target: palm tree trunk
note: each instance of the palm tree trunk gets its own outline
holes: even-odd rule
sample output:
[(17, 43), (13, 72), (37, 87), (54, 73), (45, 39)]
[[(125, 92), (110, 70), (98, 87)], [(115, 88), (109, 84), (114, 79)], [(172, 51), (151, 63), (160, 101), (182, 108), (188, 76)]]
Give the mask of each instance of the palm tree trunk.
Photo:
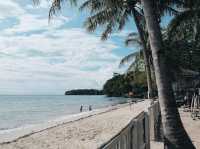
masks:
[(144, 32), (140, 25), (139, 21), (135, 12), (134, 10), (133, 15), (135, 22), (140, 38), (140, 39), (142, 43), (143, 49), (144, 60), (146, 73), (147, 78), (148, 92), (148, 99), (153, 98), (153, 88), (151, 75), (151, 71), (149, 57), (150, 55), (147, 48), (146, 43), (144, 36)]
[(157, 17), (156, 16), (153, 3), (153, 0), (141, 0), (143, 7), (144, 14), (147, 26), (150, 42), (152, 53), (155, 72), (156, 80), (158, 91), (160, 105), (161, 109), (162, 119), (164, 134), (164, 141), (165, 149), (195, 149), (195, 148), (185, 130), (181, 121), (179, 113), (177, 108), (175, 99), (174, 97), (170, 79), (168, 73), (165, 61), (165, 56), (161, 32)]

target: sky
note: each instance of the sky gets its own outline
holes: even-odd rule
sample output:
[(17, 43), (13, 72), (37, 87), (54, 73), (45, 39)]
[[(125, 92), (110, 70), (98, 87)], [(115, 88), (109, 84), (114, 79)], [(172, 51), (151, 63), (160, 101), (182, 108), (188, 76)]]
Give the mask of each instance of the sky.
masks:
[(48, 23), (48, 12), (50, 4), (47, 0), (42, 0), (39, 6), (33, 6), (32, 0), (7, 0), (5, 1), (0, 1), (0, 85), (0, 95), (14, 95), (18, 94), (23, 95), (39, 95), (43, 94), (62, 95), (66, 90), (82, 88), (90, 88), (101, 89), (106, 80), (112, 77), (114, 72), (122, 72), (125, 70), (118, 67), (121, 58), (126, 55), (138, 49), (138, 47), (130, 47), (128, 48), (124, 46), (124, 38), (129, 33), (136, 30), (134, 23), (131, 19), (125, 28), (122, 32), (116, 32), (106, 41), (101, 41), (99, 31), (93, 33), (89, 33), (83, 28), (83, 23), (88, 14), (85, 12), (79, 12), (77, 8), (74, 8), (66, 4), (58, 15), (52, 19), (50, 23)]

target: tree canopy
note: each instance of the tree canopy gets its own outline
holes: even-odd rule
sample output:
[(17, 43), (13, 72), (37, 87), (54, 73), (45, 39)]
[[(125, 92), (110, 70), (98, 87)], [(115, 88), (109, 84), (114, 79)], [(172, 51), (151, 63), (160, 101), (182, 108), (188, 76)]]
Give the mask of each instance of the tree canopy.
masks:
[(147, 89), (146, 76), (145, 72), (139, 71), (135, 72), (129, 72), (126, 74), (121, 75), (119, 74), (114, 76), (110, 79), (104, 84), (103, 89), (104, 93), (109, 96), (124, 96), (130, 92), (133, 92), (135, 97), (145, 97), (143, 96), (147, 94)]

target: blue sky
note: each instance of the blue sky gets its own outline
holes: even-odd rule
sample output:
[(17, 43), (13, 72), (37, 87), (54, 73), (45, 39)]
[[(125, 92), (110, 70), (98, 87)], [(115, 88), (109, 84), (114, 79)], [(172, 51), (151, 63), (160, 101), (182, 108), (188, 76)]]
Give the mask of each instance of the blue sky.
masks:
[(118, 67), (119, 62), (122, 57), (135, 49), (124, 47), (124, 37), (131, 31), (135, 31), (134, 20), (130, 20), (124, 31), (114, 33), (111, 38), (104, 42), (100, 41), (99, 34), (97, 33), (87, 33), (83, 27), (83, 22), (87, 15), (86, 13), (81, 13), (75, 8), (65, 5), (61, 13), (48, 24), (48, 12), (50, 5), (46, 0), (43, 0), (39, 6), (33, 6), (32, 1), (30, 0), (8, 0), (0, 2), (0, 80), (1, 84), (0, 89), (0, 94), (63, 94), (65, 90), (80, 88), (96, 88), (100, 89), (106, 80), (112, 77), (113, 72), (123, 72)]

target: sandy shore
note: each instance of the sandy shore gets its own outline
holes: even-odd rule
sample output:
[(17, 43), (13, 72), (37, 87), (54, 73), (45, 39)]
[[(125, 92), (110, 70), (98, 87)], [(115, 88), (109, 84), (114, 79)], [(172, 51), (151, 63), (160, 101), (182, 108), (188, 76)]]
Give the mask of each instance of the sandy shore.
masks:
[(192, 141), (196, 148), (196, 149), (200, 149), (200, 119), (196, 118), (198, 119), (194, 120), (191, 117), (191, 113), (189, 112), (183, 112), (183, 109), (179, 109), (181, 117), (181, 119), (186, 130)]
[[(127, 104), (122, 105), (110, 108), (104, 109), (99, 110), (84, 114), (78, 117), (66, 119), (50, 125), (51, 126), (42, 129), (42, 127), (38, 130), (31, 130), (31, 132), (26, 131), (20, 135), (14, 135), (16, 137), (11, 137), (12, 135), (7, 135), (7, 143), (0, 143), (0, 148), (3, 149), (93, 149), (98, 147), (105, 142), (111, 138), (115, 135), (123, 128), (137, 115), (144, 110), (149, 106), (150, 102), (146, 100), (136, 104), (131, 107)], [(3, 133), (0, 137), (3, 138)], [(3, 140), (6, 141), (6, 139)]]
[[(196, 149), (200, 149), (200, 119), (193, 120), (191, 117), (191, 113), (189, 112), (183, 112), (183, 110), (181, 107), (179, 110), (182, 122), (183, 122), (184, 127), (191, 139), (196, 148)], [(162, 142), (156, 142), (152, 141), (151, 144), (151, 149), (164, 149), (164, 146)]]

